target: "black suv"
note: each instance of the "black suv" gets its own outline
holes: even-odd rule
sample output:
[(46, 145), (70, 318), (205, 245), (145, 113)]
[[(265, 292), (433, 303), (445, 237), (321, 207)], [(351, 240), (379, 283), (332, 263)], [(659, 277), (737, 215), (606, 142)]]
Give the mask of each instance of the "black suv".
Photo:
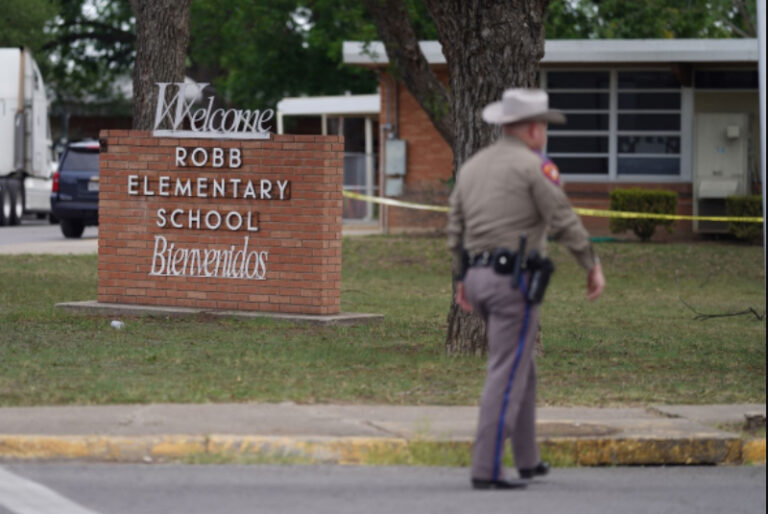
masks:
[(58, 169), (54, 176), (51, 197), (52, 214), (60, 219), (62, 234), (68, 238), (78, 238), (82, 236), (85, 226), (98, 225), (99, 162), (99, 144), (96, 140), (68, 143), (60, 161)]

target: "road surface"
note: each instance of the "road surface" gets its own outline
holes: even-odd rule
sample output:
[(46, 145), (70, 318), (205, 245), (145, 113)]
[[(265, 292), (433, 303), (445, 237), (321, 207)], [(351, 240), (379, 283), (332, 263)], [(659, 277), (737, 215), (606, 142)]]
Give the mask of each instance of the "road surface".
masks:
[(26, 217), (20, 226), (0, 226), (0, 254), (48, 253), (53, 254), (70, 254), (97, 253), (98, 237), (98, 226), (86, 227), (82, 239), (66, 239), (63, 235), (59, 225), (52, 225), (46, 220), (38, 220), (33, 217)]
[[(0, 513), (114, 514), (313, 513), (353, 514), (490, 513), (499, 512), (570, 513), (763, 513), (766, 506), (766, 467), (708, 467), (555, 469), (550, 476), (531, 484), (526, 491), (474, 491), (469, 487), (468, 470), (451, 468), (320, 466), (150, 464), (146, 465), (81, 463), (33, 464), (6, 463), (0, 466)], [(30, 502), (37, 502), (35, 511), (29, 509)]]

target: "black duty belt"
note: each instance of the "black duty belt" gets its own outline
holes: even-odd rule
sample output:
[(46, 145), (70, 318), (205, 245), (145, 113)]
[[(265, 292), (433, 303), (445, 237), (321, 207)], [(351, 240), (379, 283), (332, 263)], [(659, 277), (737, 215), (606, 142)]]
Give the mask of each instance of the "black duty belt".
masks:
[(493, 267), (496, 272), (504, 274), (513, 273), (514, 269), (514, 265), (516, 258), (516, 253), (510, 250), (503, 248), (497, 248), (495, 249), (471, 254), (469, 258), (469, 264), (473, 267)]
[[(513, 275), (511, 285), (513, 289), (523, 286), (526, 301), (530, 304), (539, 304), (543, 301), (543, 297), (548, 285), (551, 276), (556, 268), (550, 259), (540, 256), (536, 250), (526, 253), (527, 237), (523, 234), (520, 238), (519, 249), (522, 259), (517, 258), (517, 253), (505, 248), (498, 248), (491, 250), (470, 253), (465, 250), (462, 251), (461, 274), (457, 280), (463, 280), (467, 267), (492, 267), (496, 273)], [(527, 285), (523, 274), (528, 278)]]

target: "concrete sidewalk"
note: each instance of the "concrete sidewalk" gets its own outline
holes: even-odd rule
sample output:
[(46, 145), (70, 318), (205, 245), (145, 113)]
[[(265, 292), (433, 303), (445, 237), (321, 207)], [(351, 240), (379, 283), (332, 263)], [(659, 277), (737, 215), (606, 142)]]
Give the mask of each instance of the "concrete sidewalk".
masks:
[[(170, 404), (0, 408), (0, 460), (71, 459), (148, 462), (204, 455), (231, 457), (240, 456), (344, 464), (381, 463), (382, 456), (405, 455), (419, 447), (470, 452), (477, 416), (476, 407), (261, 404), (239, 404)], [(694, 406), (654, 406), (647, 408), (571, 408), (547, 407), (539, 409), (539, 436), (545, 455), (554, 455), (564, 462), (581, 465), (692, 464), (736, 464), (765, 461), (765, 438), (752, 439), (721, 428), (742, 426), (747, 416), (765, 425), (765, 404)]]

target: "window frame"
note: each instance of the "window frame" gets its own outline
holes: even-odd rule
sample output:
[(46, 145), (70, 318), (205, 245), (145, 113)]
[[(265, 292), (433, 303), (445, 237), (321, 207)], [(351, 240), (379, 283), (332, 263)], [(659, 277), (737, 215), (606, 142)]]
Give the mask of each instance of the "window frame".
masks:
[[(544, 69), (540, 75), (540, 87), (548, 92), (547, 79), (549, 72), (609, 72), (609, 106), (608, 110), (609, 122), (607, 131), (551, 131), (550, 136), (561, 135), (608, 136), (608, 174), (561, 174), (562, 182), (598, 182), (637, 183), (656, 182), (667, 183), (690, 182), (692, 178), (692, 164), (693, 100), (693, 88), (684, 86), (678, 88), (618, 89), (618, 76), (620, 71), (657, 72), (670, 72), (669, 68), (654, 66), (605, 68), (596, 67), (582, 68), (556, 68)], [(671, 136), (680, 137), (680, 154), (618, 154), (618, 142), (620, 136)], [(619, 113), (634, 113), (646, 114), (661, 113), (667, 114), (680, 113), (680, 130), (656, 131), (618, 130)], [(618, 174), (618, 158), (623, 157), (638, 157), (643, 158), (666, 157), (680, 157), (680, 173), (671, 175), (661, 174)], [(680, 109), (665, 110), (661, 109), (618, 109), (619, 92), (624, 93), (639, 92), (644, 93), (679, 92), (681, 96)], [(559, 152), (550, 156), (556, 164), (558, 157), (606, 157), (601, 153), (584, 153), (576, 154)], [(605, 90), (557, 89), (553, 92), (604, 92)], [(605, 114), (605, 110), (597, 109), (589, 112)]]
[(560, 174), (561, 180), (565, 182), (575, 178), (582, 181), (595, 181), (599, 182), (609, 180), (611, 175), (611, 156), (614, 150), (611, 133), (611, 114), (614, 100), (611, 94), (613, 77), (610, 70), (602, 68), (559, 69), (542, 70), (540, 81), (540, 87), (544, 90), (549, 92), (547, 85), (548, 76), (550, 72), (594, 72), (609, 73), (609, 82), (608, 89), (588, 88), (556, 89), (551, 91), (559, 93), (608, 93), (609, 101), (607, 109), (592, 109), (584, 110), (572, 109), (564, 110), (565, 114), (608, 114), (608, 130), (558, 130), (549, 132), (549, 137), (562, 136), (599, 136), (608, 138), (608, 152), (589, 152), (585, 153), (559, 152), (549, 155), (557, 165), (557, 158), (606, 158), (608, 162), (608, 174)]

